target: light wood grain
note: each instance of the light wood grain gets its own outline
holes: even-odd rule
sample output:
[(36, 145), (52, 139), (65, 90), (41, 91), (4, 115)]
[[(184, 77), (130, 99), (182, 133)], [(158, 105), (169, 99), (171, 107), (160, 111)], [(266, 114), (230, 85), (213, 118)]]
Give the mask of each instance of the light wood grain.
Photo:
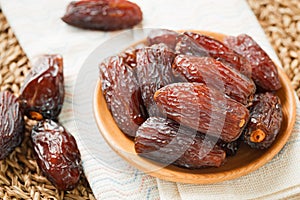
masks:
[[(168, 166), (164, 166), (158, 163), (140, 157), (135, 153), (133, 141), (127, 137), (120, 131), (108, 109), (104, 98), (101, 89), (100, 81), (98, 81), (94, 96), (94, 113), (97, 124), (101, 134), (112, 149), (116, 152), (124, 159), (132, 165), (150, 175), (162, 179), (176, 182), (200, 184), (207, 184), (214, 183), (237, 178), (247, 174), (257, 169), (265, 164), (269, 161), (283, 148), (291, 134), (295, 122), (296, 110), (295, 95), (290, 82), (283, 70), (279, 68), (279, 75), (282, 87), (277, 93), (282, 103), (283, 109), (283, 122), (279, 133), (275, 141), (269, 149), (265, 150), (257, 150), (249, 148), (246, 144), (242, 144), (237, 154), (232, 157), (228, 157), (226, 163), (222, 166), (218, 168), (208, 168), (196, 170), (189, 170), (170, 165)], [(219, 40), (223, 39), (224, 35), (216, 33), (206, 32), (201, 33), (212, 36)]]

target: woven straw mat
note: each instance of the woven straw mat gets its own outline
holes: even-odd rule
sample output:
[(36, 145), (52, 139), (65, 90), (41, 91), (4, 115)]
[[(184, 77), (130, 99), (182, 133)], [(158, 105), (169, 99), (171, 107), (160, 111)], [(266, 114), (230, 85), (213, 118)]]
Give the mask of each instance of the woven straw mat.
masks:
[[(33, 156), (31, 141), (29, 139), (29, 131), (32, 125), (27, 120), (26, 131), (26, 136), (22, 144), (18, 147), (5, 159), (0, 162), (0, 198), (5, 200), (10, 199), (74, 199), (78, 200), (91, 199), (95, 199), (85, 177), (83, 175), (79, 184), (74, 190), (66, 192), (58, 191), (42, 174)], [(285, 71), (291, 80), (299, 98), (300, 96), (300, 7), (299, 0), (247, 0), (265, 31), (272, 45), (281, 61)], [(23, 82), (30, 69), (29, 61), (24, 53), (0, 9), (0, 91), (9, 90), (18, 95), (20, 86)]]

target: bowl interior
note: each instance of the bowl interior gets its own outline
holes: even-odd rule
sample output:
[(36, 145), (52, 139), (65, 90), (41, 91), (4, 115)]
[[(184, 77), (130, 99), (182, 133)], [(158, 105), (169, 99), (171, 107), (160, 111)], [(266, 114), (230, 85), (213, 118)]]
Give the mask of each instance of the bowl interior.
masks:
[[(97, 125), (102, 135), (111, 148), (127, 161), (134, 166), (148, 174), (165, 180), (186, 183), (206, 184), (219, 182), (236, 178), (251, 172), (259, 168), (273, 158), (283, 147), (290, 135), (295, 121), (296, 109), (295, 96), (289, 80), (284, 71), (278, 68), (282, 88), (276, 92), (281, 101), (283, 110), (283, 120), (280, 132), (271, 147), (265, 150), (260, 150), (252, 149), (243, 143), (235, 156), (229, 157), (224, 165), (218, 168), (208, 168), (193, 170), (185, 169), (170, 165), (168, 166), (163, 166), (158, 163), (141, 157), (136, 154), (134, 148), (134, 142), (129, 138), (123, 134), (116, 124), (110, 112), (107, 107), (106, 102), (102, 93), (100, 80), (98, 81), (94, 96), (94, 114)], [(200, 32), (213, 37), (221, 41), (223, 40), (224, 35), (216, 33), (206, 32)]]

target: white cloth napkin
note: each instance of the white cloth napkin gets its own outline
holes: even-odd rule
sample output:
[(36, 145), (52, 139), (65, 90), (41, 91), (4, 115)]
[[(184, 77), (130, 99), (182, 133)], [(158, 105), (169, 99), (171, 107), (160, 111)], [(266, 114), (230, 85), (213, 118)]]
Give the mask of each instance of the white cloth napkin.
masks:
[[(118, 33), (84, 30), (75, 28), (67, 25), (60, 20), (69, 1), (55, 0), (48, 1), (44, 0), (29, 0), (25, 1), (15, 0), (6, 1), (0, 0), (1, 7), (21, 45), (31, 61), (36, 55), (48, 53), (58, 53), (63, 55), (65, 68), (66, 96), (64, 107), (60, 120), (74, 135), (78, 143), (82, 157), (85, 173), (97, 199), (211, 199), (250, 199), (254, 198), (275, 199), (300, 195), (300, 126), (299, 121), (300, 117), (300, 105), (297, 99), (297, 114), (296, 123), (291, 137), (281, 152), (271, 161), (259, 169), (247, 175), (237, 179), (216, 184), (206, 185), (195, 185), (167, 182), (147, 175), (135, 169), (117, 156), (109, 152), (110, 150), (99, 134), (98, 139), (88, 138), (88, 133), (79, 132), (74, 123), (72, 99), (76, 78), (83, 63), (90, 53), (103, 42)], [(137, 27), (156, 28), (160, 27), (178, 30), (186, 29), (205, 30), (234, 35), (246, 33), (252, 36), (267, 52), (274, 61), (279, 65), (281, 64), (252, 12), (244, 0), (203, 0), (199, 1), (191, 0), (134, 0), (142, 9), (144, 16), (143, 23)], [(119, 166), (123, 170), (117, 170), (105, 166), (94, 157), (98, 156), (113, 159), (112, 163)], [(87, 146), (83, 140), (90, 142)], [(90, 128), (87, 124), (86, 131)]]

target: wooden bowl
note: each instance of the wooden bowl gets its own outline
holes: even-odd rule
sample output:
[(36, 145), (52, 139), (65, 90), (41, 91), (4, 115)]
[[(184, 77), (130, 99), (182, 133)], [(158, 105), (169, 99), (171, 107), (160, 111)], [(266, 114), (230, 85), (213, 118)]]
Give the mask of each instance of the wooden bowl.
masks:
[[(194, 170), (180, 168), (172, 165), (164, 166), (158, 163), (141, 157), (136, 154), (134, 147), (134, 142), (122, 133), (115, 122), (110, 112), (107, 107), (106, 102), (102, 93), (100, 81), (98, 81), (94, 96), (94, 115), (100, 132), (106, 141), (115, 152), (132, 165), (150, 175), (162, 179), (175, 182), (199, 184), (207, 184), (214, 183), (237, 178), (247, 174), (257, 169), (265, 164), (273, 158), (284, 146), (291, 134), (295, 122), (296, 106), (294, 92), (290, 82), (284, 71), (278, 68), (280, 80), (282, 84), (282, 88), (277, 93), (282, 103), (283, 113), (283, 120), (280, 132), (279, 133), (271, 147), (265, 150), (260, 150), (252, 149), (245, 144), (242, 144), (236, 155), (231, 157), (227, 157), (226, 163), (222, 166), (218, 168), (209, 168)], [(200, 32), (200, 33), (211, 36), (221, 41), (223, 40), (224, 35), (216, 33), (206, 32)]]

